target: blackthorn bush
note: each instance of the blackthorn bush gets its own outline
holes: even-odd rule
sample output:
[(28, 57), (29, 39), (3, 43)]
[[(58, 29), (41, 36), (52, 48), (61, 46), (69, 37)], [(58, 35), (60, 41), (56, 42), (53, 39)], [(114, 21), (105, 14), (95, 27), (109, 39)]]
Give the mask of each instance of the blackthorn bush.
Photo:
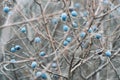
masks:
[[(2, 25), (0, 25), (0, 80), (120, 80), (120, 51), (120, 17), (119, 19), (120, 13), (120, 0), (2, 0), (0, 7), (0, 19)], [(2, 17), (6, 20), (3, 23), (1, 17)]]

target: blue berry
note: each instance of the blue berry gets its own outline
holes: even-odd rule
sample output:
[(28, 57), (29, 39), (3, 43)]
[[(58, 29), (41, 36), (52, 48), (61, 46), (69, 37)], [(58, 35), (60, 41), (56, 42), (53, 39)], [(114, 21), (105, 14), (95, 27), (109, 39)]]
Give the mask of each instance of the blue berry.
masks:
[(66, 21), (67, 19), (67, 14), (66, 13), (62, 13), (61, 16), (62, 21)]
[(92, 26), (93, 31), (96, 31), (97, 30), (97, 26), (95, 25)]
[(80, 8), (80, 4), (79, 3), (75, 3), (74, 6), (76, 8)]
[(75, 17), (79, 14), (75, 11), (72, 11), (71, 14), (74, 18)]
[(71, 12), (74, 10), (71, 6), (69, 9), (70, 13)]
[(103, 0), (103, 4), (105, 4), (105, 5), (109, 3), (109, 1), (107, 0)]
[(17, 50), (20, 50), (21, 48), (21, 46), (19, 45), (15, 45), (15, 49)]
[(37, 62), (35, 61), (33, 61), (31, 65), (32, 68), (35, 69), (33, 68), (37, 67)]
[(26, 27), (22, 27), (20, 30), (22, 33), (26, 33)]
[(39, 53), (39, 56), (45, 56), (47, 54), (43, 51)]
[(54, 18), (52, 20), (52, 24), (57, 24), (58, 23), (58, 19)]
[(82, 48), (85, 48), (85, 42), (82, 42), (81, 45)]
[(42, 79), (47, 79), (47, 77), (46, 73), (42, 73), (41, 76)]
[(16, 51), (15, 47), (12, 47), (10, 51), (14, 53), (15, 51), (16, 53)]
[(71, 37), (67, 37), (66, 39), (69, 43), (70, 41), (71, 43), (72, 39)]
[(10, 62), (11, 63), (16, 63), (16, 60), (15, 59), (11, 59)]
[(36, 77), (40, 77), (42, 73), (39, 71), (36, 73)]
[(8, 15), (12, 15), (13, 13), (14, 12), (10, 11), (9, 10)]
[(38, 37), (37, 36), (34, 40), (35, 43), (40, 43), (41, 41), (42, 40)]
[(97, 33), (95, 37), (97, 39), (99, 39), (103, 36), (101, 34)]
[(105, 54), (108, 58), (109, 57), (111, 56), (111, 52), (109, 50), (105, 52)]
[(9, 6), (8, 8), (7, 6), (3, 8), (3, 10), (6, 14), (7, 13), (10, 11)]
[(52, 68), (56, 68), (57, 67), (57, 63), (53, 62), (52, 64)]
[(84, 17), (87, 17), (88, 14), (87, 11), (84, 11), (83, 14)]
[(81, 32), (80, 35), (81, 38), (84, 38), (86, 34), (85, 32)]
[(64, 46), (66, 46), (70, 43), (69, 42), (65, 40), (63, 43)]
[(69, 29), (70, 28), (66, 25), (64, 25), (63, 28), (64, 31), (68, 31)]
[(91, 29), (90, 27), (88, 30), (89, 33), (92, 33), (93, 31), (92, 27)]
[(75, 22), (72, 23), (73, 28), (77, 28), (78, 26), (79, 25)]
[(57, 74), (53, 74), (53, 78), (55, 78), (55, 80), (58, 80), (59, 76)]

